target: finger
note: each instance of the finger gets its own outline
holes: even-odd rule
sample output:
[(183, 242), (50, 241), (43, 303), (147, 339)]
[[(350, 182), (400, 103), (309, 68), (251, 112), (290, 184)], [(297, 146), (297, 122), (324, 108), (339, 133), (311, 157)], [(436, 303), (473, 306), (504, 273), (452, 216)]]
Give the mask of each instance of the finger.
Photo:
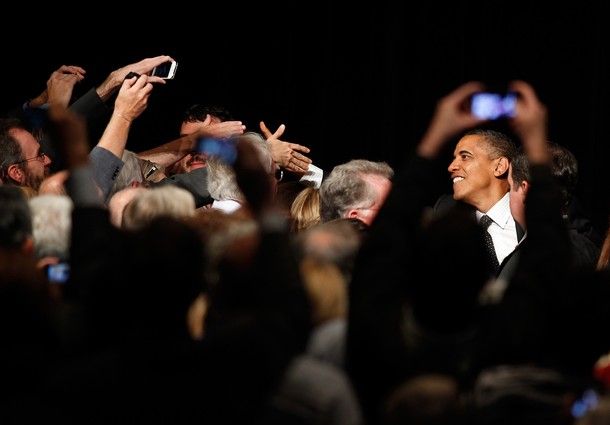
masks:
[(260, 121), (259, 126), (265, 138), (265, 139), (269, 139), (272, 135), (272, 134), (263, 121)]
[(307, 170), (302, 168), (302, 167), (297, 164), (290, 162), (286, 167), (286, 169), (292, 172), (301, 174), (305, 174), (307, 171)]
[(306, 153), (310, 153), (310, 149), (304, 146), (292, 143), (290, 143), (289, 146), (294, 150)]
[(148, 76), (144, 74), (143, 74), (141, 75), (140, 75), (132, 86), (132, 87), (137, 89), (139, 90), (141, 89), (147, 84), (148, 80)]
[(281, 137), (285, 130), (285, 125), (283, 124), (281, 124), (276, 131), (272, 136), (272, 138), (279, 139), (277, 138)]
[(312, 160), (305, 156), (297, 152), (293, 151), (292, 153), (293, 157), (303, 162), (308, 163), (306, 164), (312, 163)]
[(484, 86), (481, 82), (472, 81), (462, 85), (452, 92), (451, 95), (452, 97), (461, 98), (465, 98), (477, 92), (484, 90)]
[(211, 116), (210, 114), (206, 114), (206, 118), (205, 119), (202, 123), (203, 126), (207, 126), (210, 125), (211, 121)]
[(304, 171), (305, 171), (308, 169), (309, 165), (309, 163), (305, 162), (293, 157), (292, 159), (291, 157), (290, 163), (299, 167)]
[(158, 84), (166, 84), (166, 81), (163, 79), (159, 77), (155, 76), (148, 76), (148, 82)]
[(147, 96), (151, 93), (153, 89), (153, 85), (149, 82), (143, 87), (142, 92)]
[(69, 72), (77, 74), (86, 74), (86, 71), (82, 67), (76, 66), (71, 65), (66, 67), (67, 68)]
[(532, 87), (527, 83), (523, 81), (512, 81), (509, 86), (510, 90), (514, 91), (522, 95), (523, 99), (530, 100), (537, 99), (536, 93)]

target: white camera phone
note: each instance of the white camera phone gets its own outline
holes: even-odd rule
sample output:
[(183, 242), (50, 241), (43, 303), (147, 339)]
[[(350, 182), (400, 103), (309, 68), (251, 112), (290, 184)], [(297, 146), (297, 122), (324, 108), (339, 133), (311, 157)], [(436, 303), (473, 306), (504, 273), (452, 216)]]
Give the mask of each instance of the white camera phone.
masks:
[(176, 71), (178, 65), (176, 61), (169, 61), (161, 64), (155, 67), (151, 72), (151, 76), (155, 76), (159, 77), (163, 79), (173, 79), (175, 75)]

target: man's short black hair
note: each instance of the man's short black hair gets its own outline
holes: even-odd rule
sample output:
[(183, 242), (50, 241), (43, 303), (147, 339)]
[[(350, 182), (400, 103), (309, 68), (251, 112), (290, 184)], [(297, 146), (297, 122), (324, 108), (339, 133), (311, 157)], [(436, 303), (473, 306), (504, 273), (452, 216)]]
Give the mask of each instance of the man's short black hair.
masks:
[(208, 114), (219, 119), (224, 122), (225, 121), (230, 121), (234, 119), (229, 111), (223, 107), (216, 105), (206, 105), (194, 104), (187, 109), (184, 113), (181, 122), (189, 122), (204, 121)]

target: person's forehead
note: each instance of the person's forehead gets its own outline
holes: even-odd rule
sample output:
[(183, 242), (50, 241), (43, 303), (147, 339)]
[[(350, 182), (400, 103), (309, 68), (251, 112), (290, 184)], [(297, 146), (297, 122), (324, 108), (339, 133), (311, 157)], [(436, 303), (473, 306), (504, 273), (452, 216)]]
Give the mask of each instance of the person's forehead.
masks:
[(9, 134), (16, 140), (24, 151), (36, 150), (39, 148), (39, 144), (35, 137), (31, 133), (26, 130), (18, 128), (14, 128), (9, 130)]
[(483, 136), (477, 135), (467, 135), (462, 138), (457, 144), (455, 149), (455, 153), (459, 153), (461, 151), (467, 151), (473, 154), (489, 154), (489, 143)]

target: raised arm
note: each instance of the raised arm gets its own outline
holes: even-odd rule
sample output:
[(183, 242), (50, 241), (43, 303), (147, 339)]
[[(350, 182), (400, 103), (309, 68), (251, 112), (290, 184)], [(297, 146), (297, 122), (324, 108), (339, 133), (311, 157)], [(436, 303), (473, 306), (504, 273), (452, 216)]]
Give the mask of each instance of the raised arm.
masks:
[(124, 81), (115, 103), (115, 107), (112, 116), (97, 146), (105, 149), (109, 151), (119, 158), (121, 158), (127, 141), (129, 130), (134, 119), (138, 117), (147, 107), (147, 102), (153, 87), (149, 80), (151, 77), (142, 74), (139, 78), (133, 77)]
[[(105, 102), (116, 90), (120, 88), (125, 78), (130, 72), (134, 72), (140, 75), (149, 75), (153, 68), (165, 62), (172, 60), (171, 56), (164, 55), (145, 59), (138, 62), (127, 65), (111, 72), (105, 80), (96, 89), (97, 95)], [(149, 77), (148, 82), (154, 83), (165, 84), (164, 80), (158, 77)]]
[(216, 123), (212, 123), (209, 114), (205, 121), (201, 122), (201, 128), (196, 132), (164, 144), (149, 150), (139, 153), (138, 157), (151, 161), (161, 166), (166, 167), (171, 165), (178, 161), (187, 154), (197, 149), (196, 142), (201, 138), (209, 137), (214, 138), (226, 138), (238, 135), (243, 134), (245, 127), (241, 121), (228, 121)]
[(73, 89), (76, 83), (82, 81), (85, 77), (86, 72), (83, 68), (76, 66), (71, 66), (63, 65), (52, 73), (47, 81), (47, 86), (44, 91), (35, 98), (29, 101), (27, 107), (34, 108), (40, 107), (46, 104), (57, 103), (65, 107), (69, 102), (72, 95)]

